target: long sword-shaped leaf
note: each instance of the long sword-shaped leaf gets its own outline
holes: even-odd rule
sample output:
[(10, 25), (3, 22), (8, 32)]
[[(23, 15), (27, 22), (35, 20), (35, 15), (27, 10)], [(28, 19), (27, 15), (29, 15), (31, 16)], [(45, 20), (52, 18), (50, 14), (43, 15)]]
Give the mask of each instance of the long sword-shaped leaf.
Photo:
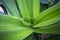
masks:
[(24, 21), (22, 21), (24, 20), (13, 16), (4, 15), (0, 15), (0, 40), (22, 40), (23, 39), (32, 33), (34, 31), (32, 29), (28, 27), (29, 24)]
[(18, 12), (17, 6), (15, 0), (8, 0), (10, 1), (6, 0), (1, 0), (6, 8), (8, 13), (8, 15), (13, 15), (19, 17), (20, 17), (19, 10)]
[[(22, 19), (17, 17), (4, 15), (0, 15), (0, 31), (5, 30), (7, 30), (5, 28), (7, 28), (9, 30), (8, 28), (10, 27), (11, 28), (11, 27), (14, 28), (15, 27), (16, 29), (17, 25), (19, 29), (19, 27), (23, 27), (30, 26), (30, 24), (26, 22)], [(3, 26), (3, 27), (2, 28), (2, 26)], [(4, 26), (5, 26), (6, 27), (4, 27)], [(12, 30), (13, 29), (11, 29), (11, 30)], [(8, 26), (9, 26), (9, 27), (8, 27)]]
[(30, 15), (29, 8), (29, 0), (17, 0), (18, 5), (21, 12), (23, 18), (28, 19), (30, 19)]
[(15, 30), (6, 31), (0, 32), (0, 40), (22, 40), (28, 36), (33, 32), (33, 30), (28, 28), (22, 28), (24, 29), (20, 28), (19, 30), (15, 29)]
[(35, 29), (35, 32), (39, 33), (50, 34), (60, 34), (60, 21), (54, 24), (42, 27), (38, 28)]
[(40, 9), (39, 11), (40, 4), (39, 6), (40, 2), (39, 0), (17, 0), (17, 2), (19, 6), (21, 13), (23, 17), (24, 18), (31, 19), (35, 19), (35, 21), (37, 17), (38, 19), (39, 13)]
[(40, 10), (40, 0), (33, 0), (33, 11), (32, 15), (33, 13), (33, 18), (34, 20), (38, 19)]
[(50, 8), (45, 11), (43, 11), (40, 15), (40, 17), (37, 21), (36, 25), (34, 27), (46, 26), (57, 22), (60, 20), (60, 4), (59, 3), (54, 6)]

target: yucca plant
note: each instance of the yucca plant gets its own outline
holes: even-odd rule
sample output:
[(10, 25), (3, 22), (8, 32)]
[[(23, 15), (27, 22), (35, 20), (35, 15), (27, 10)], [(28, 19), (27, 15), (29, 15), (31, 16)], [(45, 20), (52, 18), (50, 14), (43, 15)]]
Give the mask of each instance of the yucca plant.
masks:
[[(3, 3), (6, 8), (8, 15), (2, 14), (0, 14), (0, 40), (36, 40), (37, 39), (33, 39), (33, 32), (34, 33), (39, 33), (43, 34), (41, 33), (46, 34), (60, 34), (60, 2), (53, 6), (41, 12), (40, 9), (40, 0), (0, 0), (2, 3), (3, 1)], [(31, 36), (29, 36), (30, 34)], [(25, 39), (25, 38), (26, 38), (27, 39)], [(32, 34), (32, 35), (31, 35), (31, 34)]]

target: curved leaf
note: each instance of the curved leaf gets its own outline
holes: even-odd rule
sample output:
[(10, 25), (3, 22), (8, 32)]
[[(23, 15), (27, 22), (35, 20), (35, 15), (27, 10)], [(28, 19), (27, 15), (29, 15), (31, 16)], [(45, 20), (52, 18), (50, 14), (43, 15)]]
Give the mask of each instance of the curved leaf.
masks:
[(18, 29), (13, 30), (0, 32), (0, 40), (22, 40), (28, 36), (33, 32), (32, 29), (28, 28), (23, 28), (25, 29), (21, 29), (17, 30)]
[(35, 23), (34, 27), (40, 27), (50, 25), (55, 23), (59, 21), (60, 21), (60, 13), (59, 15), (60, 11), (60, 4), (59, 3), (54, 6), (41, 13), (40, 17)]
[(28, 24), (29, 26), (30, 24), (24, 21), (23, 20), (23, 19), (17, 17), (5, 15), (0, 15), (0, 40), (21, 40), (28, 36), (29, 35), (34, 31), (30, 28), (29, 28)]
[(60, 21), (54, 24), (42, 27), (36, 28), (35, 31), (36, 33), (40, 33), (49, 34), (60, 34)]

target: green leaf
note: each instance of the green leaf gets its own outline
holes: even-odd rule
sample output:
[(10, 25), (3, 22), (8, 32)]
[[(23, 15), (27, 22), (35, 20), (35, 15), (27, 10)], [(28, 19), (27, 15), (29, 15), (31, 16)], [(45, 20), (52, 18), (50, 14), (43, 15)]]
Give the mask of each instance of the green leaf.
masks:
[(20, 15), (16, 4), (15, 0), (8, 0), (10, 1), (6, 0), (1, 0), (6, 8), (8, 13), (8, 15), (11, 15), (15, 16), (20, 17)]
[(33, 32), (31, 29), (27, 28), (22, 28), (24, 29), (22, 29), (17, 30), (16, 28), (16, 30), (4, 31), (0, 32), (0, 40), (22, 40), (28, 36)]
[(39, 18), (35, 23), (34, 27), (40, 27), (50, 25), (55, 23), (59, 21), (60, 21), (60, 13), (59, 15), (60, 11), (60, 4), (59, 3), (53, 6), (54, 7), (49, 8), (41, 13)]
[(60, 34), (60, 21), (54, 24), (42, 27), (36, 28), (35, 31), (36, 33), (40, 33), (49, 34)]
[(23, 18), (28, 19), (29, 19), (30, 22), (32, 19), (37, 20), (35, 19), (39, 17), (39, 13), (40, 9), (39, 11), (40, 7), (40, 0), (17, 0), (17, 2), (19, 6), (21, 13), (23, 17)]
[(21, 40), (30, 35), (33, 31), (28, 25), (30, 24), (26, 22), (21, 18), (15, 17), (14, 16), (2, 15), (0, 13), (0, 40)]
[(33, 18), (36, 22), (36, 19), (38, 19), (40, 10), (40, 0), (33, 0), (33, 12), (32, 16), (33, 14)]
[[(21, 26), (22, 27), (30, 26), (31, 24), (24, 21), (22, 18), (14, 17), (14, 16), (2, 15), (0, 14), (0, 25), (1, 27), (0, 27), (0, 32), (2, 28), (4, 30), (3, 28), (7, 28), (9, 30), (11, 28), (12, 31), (12, 28), (15, 28), (18, 27), (19, 28)], [(4, 27), (4, 26), (6, 26)], [(14, 26), (12, 27), (12, 26)], [(9, 27), (11, 27), (9, 28)], [(9, 27), (8, 26), (9, 26)], [(8, 28), (9, 28), (9, 29)], [(6, 29), (5, 30), (6, 30)]]
[(24, 40), (36, 40), (36, 38), (33, 32), (32, 34), (25, 38)]
[(17, 0), (18, 5), (21, 12), (23, 18), (28, 19), (30, 19), (30, 15), (29, 8), (29, 0)]

